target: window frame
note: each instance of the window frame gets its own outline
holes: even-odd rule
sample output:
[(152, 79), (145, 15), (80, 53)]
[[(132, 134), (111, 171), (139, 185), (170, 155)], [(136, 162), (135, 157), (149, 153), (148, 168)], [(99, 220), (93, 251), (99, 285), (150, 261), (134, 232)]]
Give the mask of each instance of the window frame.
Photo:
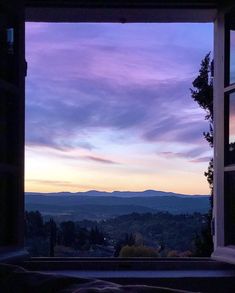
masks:
[[(77, 22), (158, 22), (205, 22), (214, 21), (214, 48), (215, 52), (214, 103), (215, 147), (214, 156), (214, 165), (215, 169), (214, 180), (214, 203), (213, 214), (215, 221), (215, 228), (214, 243), (215, 249), (212, 258), (223, 261), (235, 263), (235, 247), (225, 247), (224, 234), (224, 173), (225, 169), (224, 162), (224, 95), (230, 91), (235, 90), (235, 85), (224, 87), (225, 83), (225, 66), (224, 62), (225, 44), (225, 23), (224, 21), (225, 9), (216, 7), (216, 2), (210, 5), (204, 4), (200, 1), (191, 4), (156, 4), (155, 6), (143, 3), (141, 7), (135, 4), (125, 7), (125, 5), (117, 7), (108, 4), (99, 6), (89, 3), (84, 8), (84, 3), (73, 5), (69, 2), (67, 7), (62, 7), (55, 4), (44, 7), (42, 3), (38, 5), (30, 0), (26, 1), (26, 6), (23, 8), (23, 0), (17, 2), (19, 6), (14, 7), (18, 24), (19, 34), (19, 46), (17, 49), (18, 58), (19, 62), (18, 67), (18, 85), (16, 86), (0, 80), (0, 89), (4, 88), (8, 90), (20, 93), (20, 111), (21, 115), (19, 130), (21, 138), (20, 147), (20, 159), (21, 161), (18, 172), (19, 176), (20, 192), (17, 196), (17, 203), (18, 213), (14, 216), (15, 226), (15, 231), (17, 235), (17, 242), (15, 246), (0, 247), (0, 260), (10, 256), (23, 255), (24, 235), (24, 122), (25, 118), (24, 114), (25, 84), (25, 73), (26, 67), (24, 58), (25, 54), (25, 45), (24, 24), (26, 19), (26, 21)], [(0, 164), (0, 169), (4, 172), (8, 172), (10, 167)], [(235, 165), (229, 168), (235, 169)], [(16, 1), (11, 0), (12, 3)]]
[(214, 250), (212, 258), (217, 260), (235, 264), (235, 245), (226, 245), (226, 239), (228, 218), (226, 220), (226, 189), (225, 174), (228, 172), (235, 171), (235, 164), (229, 164), (227, 161), (225, 152), (226, 152), (225, 144), (228, 140), (229, 136), (228, 129), (229, 117), (228, 104), (228, 95), (235, 92), (235, 83), (230, 84), (229, 72), (230, 68), (229, 52), (230, 48), (230, 33), (229, 24), (226, 19), (226, 14), (230, 12), (230, 9), (225, 9), (219, 12), (215, 22), (214, 41), (214, 54), (215, 64), (214, 87), (214, 126), (215, 130), (214, 135), (214, 202), (213, 215), (215, 223)]
[[(24, 240), (24, 143), (25, 97), (25, 33), (24, 10), (24, 6), (22, 1), (8, 0), (1, 4), (1, 12), (3, 16), (3, 29), (14, 28), (14, 52), (11, 58), (10, 64), (13, 69), (9, 76), (5, 75), (0, 77), (0, 98), (3, 99), (5, 94), (13, 95), (12, 103), (17, 109), (16, 114), (11, 121), (11, 129), (14, 129), (14, 135), (16, 136), (15, 145), (7, 144), (7, 147), (15, 152), (15, 161), (0, 162), (0, 178), (14, 176), (13, 180), (16, 191), (5, 194), (11, 204), (8, 210), (2, 208), (1, 210), (6, 218), (10, 217), (10, 221), (11, 231), (2, 236), (3, 242), (2, 246), (0, 246), (0, 260), (5, 259), (7, 260), (13, 257), (17, 258), (26, 254), (23, 248)], [(9, 184), (7, 179), (5, 179), (6, 185)], [(6, 107), (8, 111), (11, 107)]]

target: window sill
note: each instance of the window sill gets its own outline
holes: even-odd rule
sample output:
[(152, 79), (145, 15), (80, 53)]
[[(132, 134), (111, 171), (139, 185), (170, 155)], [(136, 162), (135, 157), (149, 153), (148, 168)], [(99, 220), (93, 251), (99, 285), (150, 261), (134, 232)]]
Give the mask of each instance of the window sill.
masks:
[(154, 258), (147, 258), (129, 259), (125, 258), (111, 259), (113, 258), (105, 259), (94, 259), (54, 258), (34, 258), (25, 262), (25, 268), (32, 270), (38, 270), (43, 273), (60, 275), (75, 278), (98, 279), (124, 285), (143, 285), (172, 288), (182, 290), (187, 290), (195, 292), (234, 292), (235, 284), (235, 266), (215, 261), (209, 258), (164, 258), (160, 259)]
[(0, 254), (0, 263), (16, 264), (20, 264), (28, 258), (28, 252), (25, 250), (21, 248), (17, 248), (13, 247), (14, 248), (9, 248), (1, 249)]
[(232, 264), (235, 264), (235, 251), (234, 246), (227, 246), (223, 247), (217, 247), (213, 253), (212, 255), (214, 260), (225, 262)]
[(217, 261), (213, 260), (210, 258), (141, 258), (82, 258), (70, 257), (66, 258), (56, 257), (36, 257), (34, 258), (30, 258), (24, 262), (24, 267), (31, 270), (43, 270), (48, 271), (61, 270), (104, 271), (120, 271), (124, 270), (133, 271), (133, 270), (140, 271), (172, 270), (176, 271), (189, 270), (227, 270), (227, 269), (231, 270), (235, 269), (234, 266)]

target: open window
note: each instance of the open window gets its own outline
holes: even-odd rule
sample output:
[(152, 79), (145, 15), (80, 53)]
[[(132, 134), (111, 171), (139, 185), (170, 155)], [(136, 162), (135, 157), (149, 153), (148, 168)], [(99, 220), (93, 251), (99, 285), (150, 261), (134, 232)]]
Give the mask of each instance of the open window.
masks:
[[(1, 140), (0, 151), (0, 252), (4, 257), (6, 250), (23, 248), (24, 210), (24, 92), (25, 65), (24, 55), (24, 10), (23, 1), (7, 0), (9, 1), (1, 1), (0, 8), (0, 133)], [(235, 74), (235, 9), (230, 7), (227, 11), (220, 7), (216, 12), (215, 23), (215, 75), (214, 82), (215, 86), (214, 107), (215, 134), (214, 197), (214, 211), (215, 233), (214, 240), (215, 250), (213, 254), (213, 258), (224, 261), (235, 263), (235, 171), (234, 142)], [(182, 3), (178, 3), (177, 9), (163, 9), (164, 4), (159, 8), (156, 3), (156, 9), (144, 9), (140, 12), (137, 8), (132, 15), (130, 9), (105, 10), (100, 3), (100, 10), (90, 9), (80, 11), (80, 17), (84, 20), (107, 21), (124, 21), (130, 15), (130, 21), (146, 20), (158, 22), (167, 21), (181, 21), (184, 17), (185, 21), (195, 21), (201, 17), (202, 21), (211, 20), (215, 13), (207, 14), (206, 3), (204, 9), (202, 8), (200, 16), (196, 8), (191, 9), (191, 14), (183, 9), (188, 7), (181, 8)], [(45, 7), (39, 5), (35, 10), (28, 11), (28, 17), (34, 18), (38, 21), (48, 21), (54, 17), (54, 21), (62, 20), (67, 21), (77, 20), (79, 11), (74, 8), (66, 10), (62, 7), (56, 10), (56, 6), (48, 8), (48, 13), (44, 13)], [(198, 8), (204, 6), (198, 2)], [(166, 2), (166, 8), (171, 4)]]
[(235, 11), (233, 7), (219, 13), (215, 25), (215, 84), (214, 107), (215, 133), (215, 151), (214, 198), (214, 208), (215, 230), (214, 244), (215, 248), (213, 255), (214, 259), (235, 263), (235, 158), (234, 154), (235, 150), (235, 138), (234, 134), (235, 120), (235, 60)]

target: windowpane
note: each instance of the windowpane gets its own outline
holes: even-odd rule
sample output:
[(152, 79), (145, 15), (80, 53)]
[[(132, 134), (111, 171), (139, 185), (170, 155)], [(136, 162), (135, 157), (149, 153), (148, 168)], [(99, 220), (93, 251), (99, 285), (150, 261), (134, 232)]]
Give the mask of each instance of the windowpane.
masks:
[(233, 10), (227, 17), (227, 27), (226, 32), (227, 30), (226, 39), (226, 48), (227, 55), (226, 60), (226, 75), (227, 85), (235, 83), (235, 23), (234, 19), (235, 13)]
[(234, 164), (235, 162), (235, 93), (231, 93), (233, 94), (228, 95), (226, 99), (226, 111), (225, 116), (227, 119), (227, 126), (225, 130), (225, 150), (226, 164)]
[(225, 233), (226, 245), (234, 245), (235, 243), (235, 171), (231, 172), (226, 172), (225, 177), (225, 187), (226, 185), (225, 194)]
[(235, 83), (235, 30), (231, 30), (230, 33), (230, 84)]

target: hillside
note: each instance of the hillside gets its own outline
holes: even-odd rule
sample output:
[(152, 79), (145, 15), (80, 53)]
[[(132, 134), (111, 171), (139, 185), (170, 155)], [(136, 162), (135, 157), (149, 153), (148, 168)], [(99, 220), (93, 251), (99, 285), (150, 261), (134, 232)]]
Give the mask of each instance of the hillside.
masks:
[(195, 212), (207, 213), (209, 208), (209, 196), (191, 196), (180, 194), (166, 192), (147, 190), (149, 191), (137, 192), (111, 192), (113, 193), (93, 191), (76, 193), (49, 193), (45, 194), (35, 193), (26, 193), (25, 200), (26, 210), (38, 210), (45, 216), (52, 216), (59, 221), (70, 220), (70, 219), (74, 221), (85, 219), (96, 220), (100, 220), (122, 215), (129, 214), (134, 212), (141, 213), (155, 213), (160, 211), (167, 212), (174, 214), (191, 214)]

